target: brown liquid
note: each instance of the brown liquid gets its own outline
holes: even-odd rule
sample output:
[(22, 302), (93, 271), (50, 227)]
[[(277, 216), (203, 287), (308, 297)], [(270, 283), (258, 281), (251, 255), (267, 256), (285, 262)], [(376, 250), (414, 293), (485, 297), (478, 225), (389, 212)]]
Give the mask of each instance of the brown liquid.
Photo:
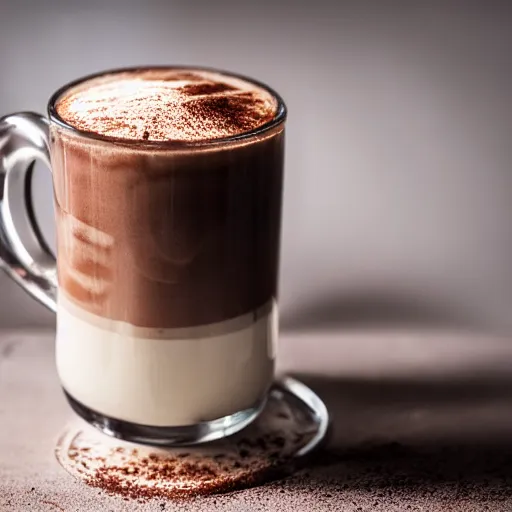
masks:
[(186, 148), (179, 151), (120, 144), (84, 138), (66, 129), (53, 126), (52, 160), (54, 171), (55, 197), (57, 217), (58, 273), (61, 290), (83, 309), (109, 319), (124, 321), (137, 326), (166, 328), (202, 325), (227, 320), (254, 310), (276, 296), (277, 286), (284, 134), (280, 125), (257, 138), (212, 149)]

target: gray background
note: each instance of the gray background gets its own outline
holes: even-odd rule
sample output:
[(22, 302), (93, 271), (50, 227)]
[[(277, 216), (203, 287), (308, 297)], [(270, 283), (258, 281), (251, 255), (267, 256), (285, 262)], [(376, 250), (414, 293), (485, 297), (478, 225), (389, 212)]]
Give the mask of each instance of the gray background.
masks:
[[(511, 93), (512, 14), (507, 2), (315, 1), (294, 2), (186, 1), (10, 1), (0, 0), (0, 113), (22, 110), (44, 111), (48, 97), (59, 85), (89, 72), (126, 65), (178, 63), (216, 66), (255, 76), (279, 90), (289, 105), (287, 168), (283, 234), (281, 296), (282, 328), (289, 331), (373, 323), (453, 324), (488, 329), (512, 328), (512, 204)], [(0, 327), (53, 324), (52, 316), (0, 275)], [(37, 179), (37, 210), (48, 237), (53, 238), (50, 178), (42, 168)]]

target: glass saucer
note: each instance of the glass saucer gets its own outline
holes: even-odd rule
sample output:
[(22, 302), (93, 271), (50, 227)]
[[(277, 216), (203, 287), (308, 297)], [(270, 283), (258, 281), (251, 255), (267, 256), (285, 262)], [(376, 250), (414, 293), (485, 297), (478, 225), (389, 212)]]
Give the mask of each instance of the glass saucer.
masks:
[(314, 450), (325, 438), (329, 422), (328, 412), (322, 400), (308, 387), (294, 378), (284, 377), (273, 384), (262, 412), (248, 427), (232, 436), (199, 445), (174, 447), (158, 447), (128, 442), (106, 436), (97, 430), (79, 420), (69, 425), (59, 439), (55, 452), (59, 462), (69, 473), (88, 484), (110, 493), (133, 499), (156, 498), (172, 498), (188, 495), (218, 493), (258, 484), (291, 473), (303, 458)]

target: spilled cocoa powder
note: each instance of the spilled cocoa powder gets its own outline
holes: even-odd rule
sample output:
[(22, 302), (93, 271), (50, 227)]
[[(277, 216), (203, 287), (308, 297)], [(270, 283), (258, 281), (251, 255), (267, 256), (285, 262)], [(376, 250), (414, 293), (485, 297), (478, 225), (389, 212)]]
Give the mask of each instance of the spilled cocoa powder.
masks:
[[(255, 440), (256, 448), (248, 446), (252, 441), (238, 443), (239, 449), (238, 455), (220, 453), (208, 458), (199, 458), (190, 454), (181, 454), (175, 457), (161, 456), (154, 454), (139, 459), (131, 454), (125, 454), (121, 463), (114, 465), (104, 464), (109, 457), (98, 459), (102, 463), (85, 480), (87, 484), (103, 490), (112, 495), (120, 495), (126, 498), (138, 500), (154, 498), (181, 499), (192, 496), (227, 492), (260, 484), (290, 473), (293, 467), (290, 456), (282, 455), (277, 447), (281, 438), (262, 438)], [(80, 458), (87, 458), (88, 449), (80, 454)], [(267, 449), (260, 449), (261, 444), (269, 445)]]
[(166, 449), (128, 443), (107, 437), (90, 427), (71, 428), (64, 433), (56, 449), (57, 459), (67, 471), (90, 486), (103, 490), (109, 494), (140, 501), (154, 498), (177, 500), (195, 496), (227, 492), (264, 483), (289, 474), (297, 467), (296, 453), (309, 443), (316, 432), (317, 426), (312, 417), (287, 402), (272, 399), (258, 420), (240, 433), (225, 439), (194, 447), (172, 448)]

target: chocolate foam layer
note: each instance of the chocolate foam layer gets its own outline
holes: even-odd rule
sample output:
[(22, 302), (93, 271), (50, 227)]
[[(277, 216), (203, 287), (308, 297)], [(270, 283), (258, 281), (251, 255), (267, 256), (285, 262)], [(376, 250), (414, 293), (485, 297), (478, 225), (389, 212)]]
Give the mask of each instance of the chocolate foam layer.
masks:
[(282, 126), (273, 129), (262, 137), (218, 149), (177, 151), (143, 149), (84, 138), (54, 125), (52, 132), (52, 157), (57, 225), (58, 273), (60, 288), (67, 297), (86, 311), (102, 317), (141, 327), (174, 328), (211, 324), (238, 317), (256, 310), (276, 297), (277, 289), (284, 136)]
[(277, 103), (274, 97), (266, 90), (250, 82), (223, 74), (201, 70), (167, 69), (151, 69), (114, 73), (87, 80), (65, 93), (58, 101), (56, 107), (57, 113), (65, 122), (79, 130), (115, 138), (144, 141), (206, 141), (235, 136), (251, 131), (272, 120), (276, 113)]

